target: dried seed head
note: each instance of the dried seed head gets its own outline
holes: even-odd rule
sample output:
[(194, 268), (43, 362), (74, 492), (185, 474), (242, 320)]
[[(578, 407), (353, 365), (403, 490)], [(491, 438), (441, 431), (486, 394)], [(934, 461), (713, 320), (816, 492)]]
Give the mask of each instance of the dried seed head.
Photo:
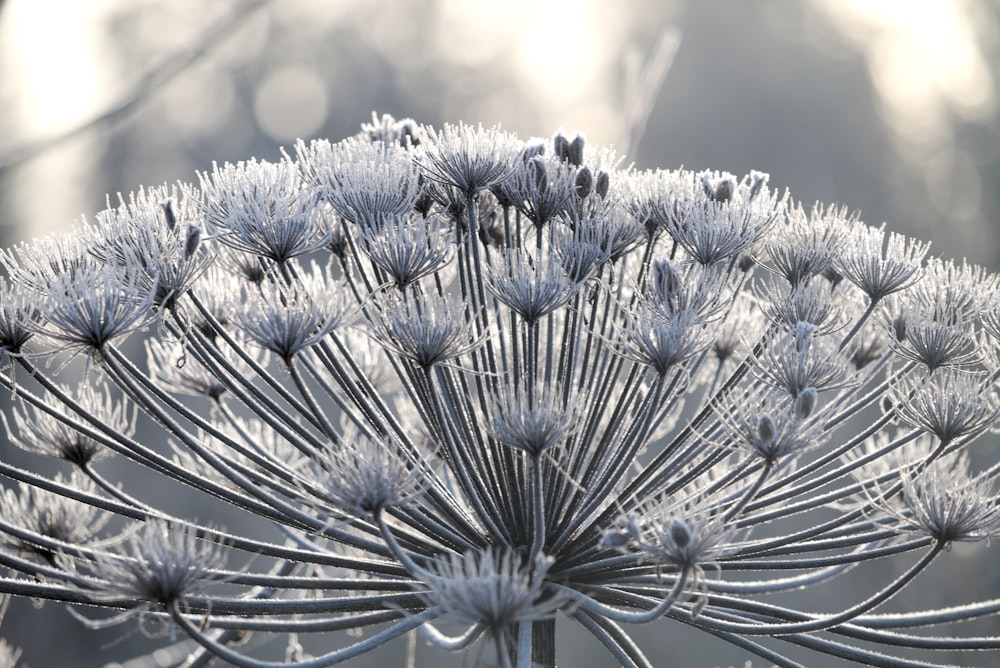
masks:
[(958, 438), (979, 434), (992, 426), (1000, 416), (1000, 409), (992, 384), (977, 375), (953, 371), (937, 372), (929, 378), (902, 384), (890, 397), (896, 405), (897, 415), (905, 422), (934, 435), (942, 441), (950, 442)]
[(144, 602), (134, 609), (139, 613), (152, 605), (167, 607), (180, 602), (186, 597), (201, 592), (210, 581), (221, 579), (213, 572), (224, 564), (223, 545), (198, 538), (193, 530), (174, 526), (162, 520), (147, 520), (139, 530), (130, 535), (120, 553), (98, 553), (92, 563), (80, 562), (80, 566), (96, 578), (100, 584), (90, 593), (97, 598), (129, 598)]
[(423, 129), (429, 140), (421, 145), (416, 160), (428, 178), (439, 183), (454, 186), (467, 197), (493, 186), (509, 177), (516, 167), (520, 147), (513, 136), (495, 127), (487, 129), (461, 124), (457, 125), (445, 124), (440, 131), (425, 125)]
[(482, 342), (473, 337), (470, 325), (466, 320), (464, 305), (455, 300), (438, 297), (417, 297), (409, 294), (406, 298), (385, 294), (376, 304), (366, 310), (371, 328), (370, 334), (386, 349), (412, 361), (418, 366), (426, 369), (454, 359), (478, 347)]
[(505, 634), (518, 623), (540, 621), (553, 618), (557, 612), (569, 603), (564, 595), (545, 592), (545, 579), (552, 560), (540, 555), (534, 564), (523, 564), (524, 559), (514, 552), (488, 549), (468, 551), (462, 555), (452, 553), (434, 562), (425, 572), (418, 574), (428, 588), (420, 594), (429, 604), (442, 607), (449, 619), (462, 624), (480, 624), (495, 635)]
[(350, 517), (369, 518), (388, 508), (407, 504), (421, 495), (425, 490), (429, 480), (425, 463), (394, 440), (357, 435), (337, 443), (331, 443), (312, 460), (310, 467), (303, 475), (313, 489), (306, 502), (328, 515), (339, 516), (345, 513)]

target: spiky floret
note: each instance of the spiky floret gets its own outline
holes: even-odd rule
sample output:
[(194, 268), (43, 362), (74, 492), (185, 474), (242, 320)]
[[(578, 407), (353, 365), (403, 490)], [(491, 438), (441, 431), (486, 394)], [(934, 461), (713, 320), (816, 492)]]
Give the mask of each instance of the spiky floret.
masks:
[(979, 433), (991, 427), (1000, 416), (1000, 410), (991, 381), (978, 375), (953, 371), (940, 372), (922, 380), (909, 382), (896, 389), (894, 396), (897, 414), (906, 423), (932, 434), (945, 443), (949, 443), (959, 438)]
[(144, 327), (151, 318), (156, 290), (142, 279), (140, 273), (121, 266), (91, 262), (78, 266), (72, 273), (60, 273), (52, 276), (39, 302), (39, 318), (33, 325), (36, 332), (60, 344), (64, 349), (83, 352), (90, 356), (99, 356), (106, 345)]
[[(532, 563), (525, 564), (520, 556), (512, 552), (487, 548), (459, 554), (451, 554), (436, 561), (419, 575), (427, 588), (419, 594), (426, 599), (429, 605), (441, 609), (447, 621), (469, 625), (487, 632), (494, 638), (500, 653), (506, 652), (519, 623), (542, 621), (553, 618), (568, 602), (566, 596), (547, 592), (545, 587), (546, 575), (553, 561), (541, 555)], [(433, 632), (426, 635), (432, 643), (440, 643), (441, 635)]]
[(786, 280), (793, 289), (809, 283), (813, 277), (823, 275), (832, 269), (836, 259), (842, 251), (846, 234), (853, 222), (847, 215), (846, 209), (835, 207), (824, 208), (817, 205), (807, 215), (800, 205), (789, 210), (787, 225), (776, 239), (765, 244), (765, 250), (774, 266), (774, 270)]
[(94, 598), (133, 597), (144, 603), (131, 612), (141, 612), (158, 606), (165, 607), (182, 602), (184, 598), (199, 592), (212, 582), (221, 579), (216, 570), (224, 565), (223, 546), (199, 538), (193, 530), (174, 526), (162, 520), (149, 520), (128, 537), (119, 553), (100, 554), (92, 563), (81, 563), (81, 568), (90, 573), (94, 579), (91, 594)]
[[(62, 551), (87, 546), (109, 522), (111, 515), (84, 503), (21, 483), (17, 487), (0, 490), (0, 505), (3, 521), (27, 533), (16, 533), (10, 529), (0, 532), (0, 545), (8, 546), (18, 553), (41, 559), (52, 564), (56, 563)], [(94, 486), (90, 482), (66, 479), (59, 475), (52, 481), (57, 485), (93, 492)]]
[(833, 266), (839, 274), (862, 290), (871, 302), (877, 302), (889, 295), (915, 284), (921, 278), (922, 262), (928, 251), (930, 244), (915, 241), (893, 232), (887, 234), (884, 227), (874, 228), (858, 224), (853, 226), (845, 241), (842, 253)]
[(444, 124), (440, 130), (425, 126), (423, 129), (427, 136), (427, 141), (421, 145), (416, 161), (428, 178), (439, 183), (453, 186), (468, 196), (487, 189), (509, 177), (514, 171), (513, 158), (518, 155), (519, 147), (514, 137), (496, 127), (491, 128), (475, 127), (461, 123), (457, 125)]
[(279, 279), (268, 281), (250, 290), (242, 309), (237, 312), (236, 318), (246, 336), (261, 346), (273, 352), (284, 360), (289, 360), (306, 348), (318, 342), (335, 329), (341, 326), (350, 319), (352, 310), (342, 292), (332, 288), (330, 279), (322, 269), (314, 265), (311, 271), (292, 284), (287, 284)]
[[(66, 461), (80, 467), (85, 468), (111, 454), (97, 434), (85, 428), (83, 421), (72, 411), (57, 403), (51, 398), (54, 410), (36, 405), (26, 405), (14, 410), (12, 423), (7, 428), (13, 444), (27, 451)], [(102, 383), (81, 385), (75, 394), (63, 388), (67, 397), (71, 397), (82, 411), (91, 415), (116, 433), (131, 437), (135, 429), (135, 414), (129, 410), (128, 403)]]
[(429, 368), (456, 358), (477, 347), (480, 342), (473, 336), (462, 305), (444, 298), (400, 297), (392, 295), (384, 295), (367, 310), (372, 336), (385, 348), (410, 360), (422, 368)]
[(337, 517), (343, 514), (356, 517), (369, 517), (395, 506), (404, 505), (417, 499), (428, 487), (427, 462), (408, 451), (396, 440), (357, 435), (336, 444), (329, 444), (312, 459), (308, 468), (302, 472), (308, 487), (307, 502), (325, 514)]
[(509, 249), (502, 253), (498, 253), (486, 278), (488, 287), (498, 300), (520, 316), (529, 325), (536, 323), (540, 318), (565, 305), (575, 296), (580, 284), (567, 273), (560, 258), (552, 254), (535, 257), (528, 251)]
[(343, 218), (357, 225), (363, 232), (376, 233), (385, 225), (404, 217), (413, 210), (420, 193), (419, 172), (407, 147), (380, 141), (354, 139), (336, 144), (323, 140), (315, 140), (307, 145), (300, 139), (296, 145), (297, 162), (305, 180), (319, 189), (320, 196)]
[(970, 476), (968, 457), (961, 456), (938, 460), (925, 467), (902, 466), (897, 479), (901, 482), (901, 496), (877, 498), (877, 502), (896, 522), (896, 531), (927, 535), (946, 545), (956, 542), (973, 542), (987, 540), (1000, 534), (1000, 511), (991, 480), (985, 476)]
[(29, 292), (7, 282), (4, 278), (0, 277), (0, 364), (6, 364), (8, 356), (19, 354), (23, 348), (34, 335), (34, 329), (31, 324), (37, 316), (37, 302)]
[(322, 247), (328, 241), (329, 233), (316, 209), (317, 192), (303, 188), (298, 168), (287, 160), (275, 163), (252, 160), (235, 164), (214, 165), (212, 172), (199, 174), (203, 196), (196, 198), (214, 234), (222, 244), (280, 265), (291, 259)]
[(387, 281), (400, 289), (404, 289), (424, 277), (433, 275), (447, 265), (454, 257), (454, 240), (446, 221), (437, 215), (428, 217), (402, 217), (395, 220), (385, 219), (382, 226), (369, 228), (361, 233), (359, 246), (365, 254), (384, 274)]

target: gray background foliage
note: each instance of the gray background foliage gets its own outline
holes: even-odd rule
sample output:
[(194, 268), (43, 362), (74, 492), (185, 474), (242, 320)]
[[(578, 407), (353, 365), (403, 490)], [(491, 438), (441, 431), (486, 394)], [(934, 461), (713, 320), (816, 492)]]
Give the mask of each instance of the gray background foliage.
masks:
[[(462, 121), (500, 124), (524, 137), (549, 135), (561, 126), (599, 143), (617, 143), (621, 135), (622, 60), (630, 47), (649, 54), (665, 28), (675, 26), (683, 36), (675, 61), (653, 103), (646, 134), (625, 160), (646, 167), (763, 171), (807, 206), (816, 200), (861, 210), (864, 221), (933, 241), (932, 253), (1000, 266), (1000, 115), (997, 111), (1000, 51), (996, 1), (892, 2), (757, 0), (483, 3), (472, 0), (274, 1), (258, 9), (251, 2), (0, 0), (0, 241), (5, 245), (63, 229), (105, 207), (106, 193), (127, 193), (141, 186), (190, 179), (213, 164), (255, 157), (274, 160), (297, 136), (339, 138), (353, 134), (374, 110), (433, 124)], [(0, 627), (0, 634), (24, 648), (24, 661), (32, 666), (97, 666), (113, 660), (132, 665), (165, 665), (162, 652), (131, 664), (127, 660), (169, 641), (147, 639), (131, 625), (97, 633), (83, 630), (59, 605), (16, 601)], [(1000, 591), (996, 550), (979, 545), (943, 556), (922, 581), (889, 604), (894, 609), (961, 602), (981, 592)], [(658, 665), (743, 666), (744, 653), (678, 624), (662, 621), (635, 633)], [(830, 587), (802, 606), (821, 610), (861, 599), (893, 574), (861, 569), (851, 577), (858, 591)], [(610, 666), (610, 659), (595, 642), (577, 633), (560, 635), (562, 665)], [(472, 665), (491, 660), (489, 651), (462, 659), (420, 647), (418, 665)], [(41, 151), (46, 139), (71, 130), (123, 100), (124, 111)], [(397, 643), (347, 665), (402, 665), (403, 647)], [(219, 15), (253, 10), (244, 20), (199, 45), (199, 37)], [(162, 502), (205, 519), (215, 511), (205, 499), (171, 497)], [(989, 434), (976, 445), (978, 458), (995, 460), (999, 438)], [(0, 441), (0, 456), (34, 467), (39, 463)], [(82, 91), (58, 75), (82, 68), (86, 78)], [(58, 35), (79, 36), (87, 30), (86, 53)], [(977, 666), (975, 655), (937, 658)], [(123, 466), (119, 472), (135, 485), (138, 472)], [(942, 3), (955, 24), (937, 18)], [(983, 622), (983, 630), (998, 633), (995, 619)], [(52, 72), (26, 81), (21, 73)], [(177, 75), (160, 81), (173, 65)], [(272, 642), (274, 658), (284, 649)]]

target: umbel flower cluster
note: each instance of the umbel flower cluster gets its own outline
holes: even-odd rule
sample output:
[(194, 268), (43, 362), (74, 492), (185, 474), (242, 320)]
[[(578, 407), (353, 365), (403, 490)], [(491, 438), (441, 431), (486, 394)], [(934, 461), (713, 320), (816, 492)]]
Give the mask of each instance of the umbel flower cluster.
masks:
[[(660, 662), (629, 635), (646, 623), (689, 625), (782, 667), (823, 654), (866, 666), (927, 666), (955, 659), (996, 661), (1000, 635), (968, 635), (959, 622), (998, 614), (1000, 601), (967, 599), (963, 606), (898, 610), (889, 603), (959, 542), (983, 541), (1000, 533), (996, 456), (974, 470), (969, 446), (999, 418), (1000, 292), (996, 275), (928, 255), (928, 245), (865, 224), (839, 207), (803, 207), (769, 185), (767, 175), (634, 169), (577, 134), (525, 142), (499, 129), (450, 124), (437, 129), (383, 116), (346, 141), (299, 142), (282, 161), (217, 165), (194, 183), (140, 190), (67, 236), (37, 240), (0, 253), (0, 383), (10, 397), (4, 420), (11, 441), (27, 451), (66, 462), (55, 478), (0, 461), (7, 484), (0, 498), (0, 593), (66, 602), (83, 623), (100, 628), (126, 622), (162, 632), (189, 652), (182, 665), (201, 666), (215, 658), (237, 666), (327, 667), (403, 637), (502, 666), (555, 666), (555, 630), (578, 624), (608, 651), (600, 665), (651, 666)], [(789, 592), (834, 592), (853, 600), (837, 607)], [(198, 500), (197, 513), (166, 508), (163, 495)], [(284, 663), (260, 657), (276, 637), (285, 642)], [(861, 572), (882, 574), (877, 586), (851, 587)]]

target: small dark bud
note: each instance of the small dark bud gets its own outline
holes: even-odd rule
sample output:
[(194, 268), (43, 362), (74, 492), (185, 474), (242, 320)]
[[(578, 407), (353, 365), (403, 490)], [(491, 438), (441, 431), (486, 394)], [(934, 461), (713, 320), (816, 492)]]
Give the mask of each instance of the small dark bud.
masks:
[(751, 270), (755, 266), (755, 261), (752, 255), (744, 254), (739, 257), (738, 262), (738, 267), (741, 272), (745, 273)]
[(676, 520), (672, 520), (669, 528), (672, 541), (677, 547), (682, 549), (687, 547), (691, 541), (691, 535), (687, 526), (683, 523)]
[(528, 164), (528, 168), (530, 171), (535, 188), (538, 192), (543, 193), (547, 191), (548, 183), (548, 178), (545, 160), (542, 156), (536, 156), (531, 159)]
[(186, 225), (186, 236), (184, 248), (184, 255), (185, 259), (189, 259), (194, 256), (200, 244), (203, 232), (203, 228), (195, 222), (188, 222)]
[(583, 199), (589, 196), (592, 190), (594, 181), (592, 174), (589, 168), (583, 165), (577, 172), (575, 183), (575, 187), (577, 196)]
[(901, 315), (897, 315), (891, 322), (891, 327), (892, 333), (898, 343), (906, 340), (907, 336), (907, 327), (905, 318)]
[(627, 545), (629, 541), (628, 536), (623, 532), (612, 529), (607, 531), (603, 534), (601, 543), (603, 547), (615, 549), (621, 548)]
[(735, 190), (735, 185), (732, 180), (724, 179), (717, 184), (713, 197), (716, 202), (723, 203), (727, 203), (731, 201)]
[(701, 174), (701, 183), (703, 191), (706, 197), (713, 200), (715, 196), (715, 188), (710, 174), (706, 172)]
[(400, 128), (399, 142), (403, 148), (419, 146), (420, 142), (418, 135), (417, 137), (415, 126), (410, 122), (404, 122)]
[(544, 155), (545, 147), (544, 142), (534, 142), (527, 145), (524, 150), (522, 158), (525, 162), (535, 157)]
[(596, 194), (602, 199), (606, 198), (608, 194), (610, 183), (610, 178), (608, 173), (602, 170), (597, 172), (596, 185)]
[(813, 386), (800, 391), (795, 400), (794, 407), (797, 418), (801, 421), (807, 419), (813, 412), (816, 406), (818, 399), (817, 391)]
[(750, 175), (751, 183), (749, 191), (749, 199), (752, 200), (761, 192), (768, 182), (769, 178), (769, 174), (757, 171), (751, 171)]
[(773, 444), (777, 436), (777, 426), (772, 417), (766, 413), (762, 413), (758, 419), (757, 432), (757, 437), (765, 446), (769, 446)]
[(177, 224), (177, 219), (173, 207), (173, 201), (170, 199), (166, 199), (159, 204), (163, 212), (164, 218), (168, 228), (171, 231), (175, 229)]
[(654, 261), (653, 268), (654, 286), (657, 292), (657, 296), (662, 303), (673, 311), (678, 300), (678, 295), (683, 291), (683, 284), (682, 279), (675, 266), (670, 260), (661, 258)]
[(570, 143), (566, 136), (560, 132), (555, 135), (553, 139), (553, 145), (555, 154), (560, 160), (567, 161), (569, 160), (570, 152)]
[(584, 159), (584, 150), (586, 141), (584, 136), (578, 133), (569, 145), (569, 152), (567, 158), (569, 163), (575, 166), (582, 166)]

